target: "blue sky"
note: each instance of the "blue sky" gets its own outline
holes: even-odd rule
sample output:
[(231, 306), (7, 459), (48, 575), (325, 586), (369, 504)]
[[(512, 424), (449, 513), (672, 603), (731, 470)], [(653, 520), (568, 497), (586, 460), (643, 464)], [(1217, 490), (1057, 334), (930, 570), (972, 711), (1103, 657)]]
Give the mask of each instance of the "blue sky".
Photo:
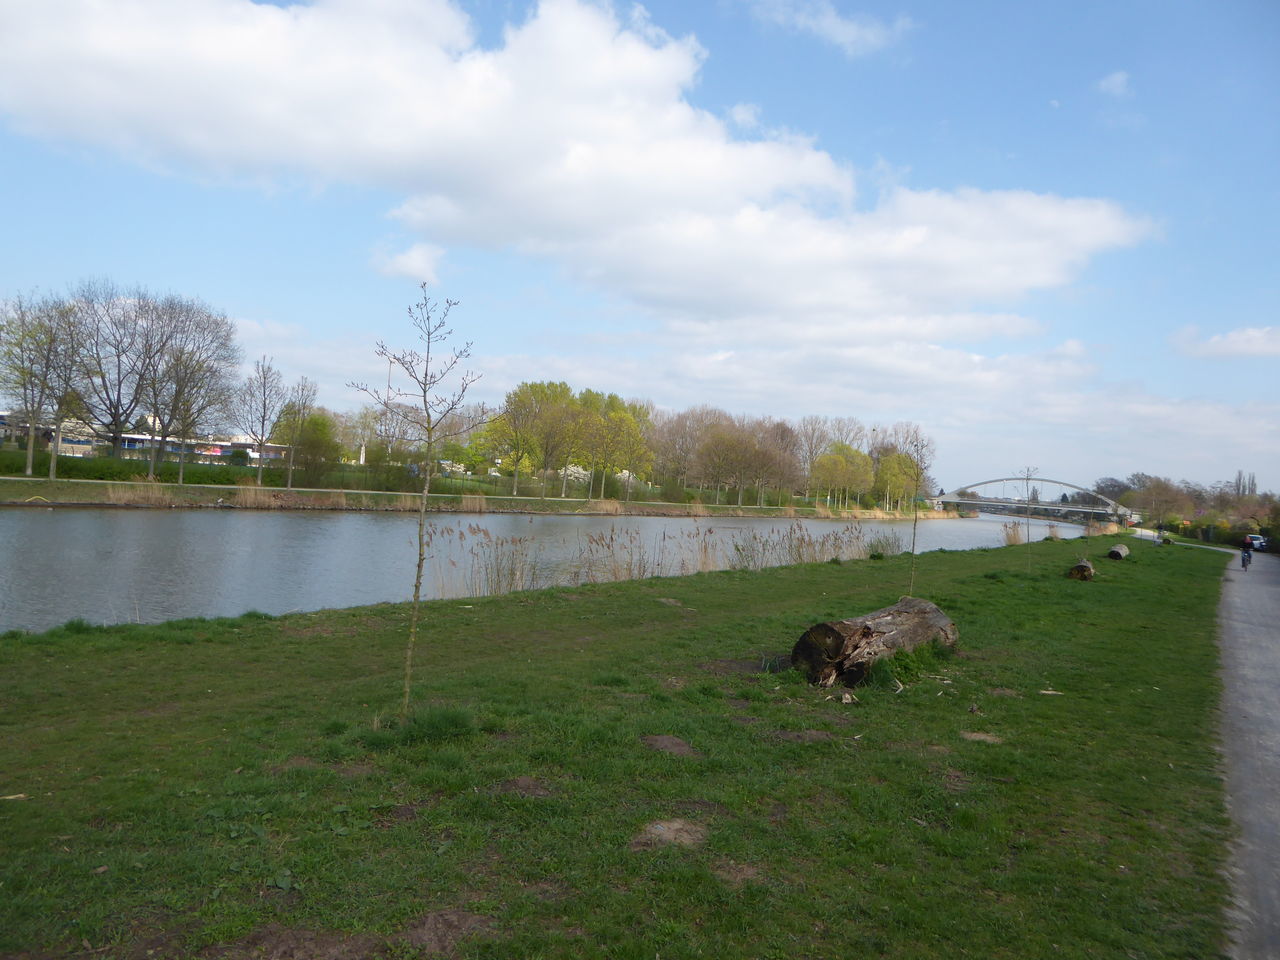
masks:
[(474, 343), (475, 398), (495, 403), (520, 380), (561, 379), (678, 409), (706, 402), (742, 414), (856, 416), (869, 425), (914, 420), (937, 441), (936, 475), (945, 488), (1023, 470), (1081, 483), (1141, 471), (1205, 484), (1253, 471), (1263, 489), (1280, 489), (1280, 406), (1271, 387), (1280, 351), (1280, 177), (1280, 7), (1272, 2), (852, 3), (841, 0), (717, 0), (631, 4), (576, 0), (319, 0), (305, 5), (225, 0), (0, 3), (0, 295), (63, 288), (89, 276), (199, 297), (236, 319), (248, 358), (268, 354), (289, 375), (317, 379), (324, 404), (345, 411), (361, 401), (344, 383), (376, 376), (374, 341), (408, 344), (405, 312), (423, 279), (435, 295), (458, 300), (455, 328)]

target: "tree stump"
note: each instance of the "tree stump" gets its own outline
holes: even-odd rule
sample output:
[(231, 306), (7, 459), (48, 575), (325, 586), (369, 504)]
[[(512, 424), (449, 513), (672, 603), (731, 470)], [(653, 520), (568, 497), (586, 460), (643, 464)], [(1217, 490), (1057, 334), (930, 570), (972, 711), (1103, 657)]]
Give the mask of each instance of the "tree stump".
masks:
[(1122, 560), (1128, 557), (1130, 550), (1125, 544), (1114, 544), (1109, 550), (1107, 556), (1111, 559)]
[(1086, 559), (1082, 559), (1067, 571), (1068, 578), (1084, 581), (1090, 581), (1094, 578), (1095, 572), (1093, 565)]
[(909, 651), (936, 641), (948, 647), (954, 647), (958, 638), (957, 626), (935, 605), (919, 598), (903, 597), (895, 604), (856, 618), (816, 624), (808, 629), (795, 644), (791, 657), (792, 665), (805, 671), (810, 682), (827, 688), (839, 682), (852, 687), (863, 679), (876, 659), (904, 650)]

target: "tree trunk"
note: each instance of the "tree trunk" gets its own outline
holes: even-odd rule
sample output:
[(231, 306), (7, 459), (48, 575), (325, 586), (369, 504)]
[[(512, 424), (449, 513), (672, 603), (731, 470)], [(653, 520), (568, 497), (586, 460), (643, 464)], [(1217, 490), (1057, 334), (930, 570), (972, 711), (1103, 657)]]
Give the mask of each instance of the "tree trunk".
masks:
[(1107, 555), (1111, 559), (1122, 560), (1128, 557), (1130, 550), (1125, 544), (1114, 544), (1109, 550)]
[(934, 604), (918, 598), (904, 597), (895, 604), (856, 618), (817, 624), (807, 630), (796, 643), (791, 656), (792, 665), (805, 671), (810, 682), (826, 688), (838, 683), (853, 686), (864, 678), (875, 660), (904, 650), (909, 651), (936, 642), (950, 648), (955, 646), (959, 635), (955, 624)]
[(1090, 581), (1094, 578), (1095, 572), (1093, 565), (1086, 559), (1082, 559), (1077, 564), (1070, 568), (1067, 574), (1068, 578), (1084, 581)]
[(184, 470), (185, 462), (186, 442), (184, 439), (180, 444), (179, 448), (178, 469), (177, 481), (180, 486), (184, 483)]
[(34, 418), (28, 416), (27, 433), (27, 442), (25, 468), (25, 476), (32, 476), (33, 472), (35, 437), (35, 424), (32, 422)]
[(55, 429), (54, 438), (50, 448), (49, 472), (48, 476), (51, 481), (55, 480), (57, 476), (57, 460), (60, 453), (63, 422), (60, 416), (56, 416), (55, 421)]

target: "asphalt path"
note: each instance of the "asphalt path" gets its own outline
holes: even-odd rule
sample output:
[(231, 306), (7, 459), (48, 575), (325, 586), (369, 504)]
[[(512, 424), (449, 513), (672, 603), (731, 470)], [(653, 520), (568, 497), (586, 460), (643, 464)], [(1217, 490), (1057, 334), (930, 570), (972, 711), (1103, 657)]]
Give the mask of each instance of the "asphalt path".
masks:
[(1238, 833), (1231, 851), (1230, 874), (1233, 896), (1231, 957), (1235, 960), (1277, 960), (1280, 956), (1280, 553), (1254, 553), (1250, 570), (1242, 571), (1237, 550), (1226, 571), (1219, 608), (1220, 644), (1224, 690), (1220, 721), (1226, 777), (1228, 807)]

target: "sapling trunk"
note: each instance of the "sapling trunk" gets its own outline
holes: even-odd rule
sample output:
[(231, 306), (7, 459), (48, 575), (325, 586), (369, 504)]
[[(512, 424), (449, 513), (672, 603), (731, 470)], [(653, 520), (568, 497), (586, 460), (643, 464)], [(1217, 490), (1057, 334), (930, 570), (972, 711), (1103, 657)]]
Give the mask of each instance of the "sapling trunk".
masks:
[(428, 474), (421, 496), (418, 514), (417, 535), (417, 561), (411, 609), (410, 628), (405, 650), (403, 692), (400, 714), (402, 721), (408, 717), (411, 692), (413, 661), (417, 637), (421, 600), (421, 587), (425, 561), (427, 498), (430, 479)]

